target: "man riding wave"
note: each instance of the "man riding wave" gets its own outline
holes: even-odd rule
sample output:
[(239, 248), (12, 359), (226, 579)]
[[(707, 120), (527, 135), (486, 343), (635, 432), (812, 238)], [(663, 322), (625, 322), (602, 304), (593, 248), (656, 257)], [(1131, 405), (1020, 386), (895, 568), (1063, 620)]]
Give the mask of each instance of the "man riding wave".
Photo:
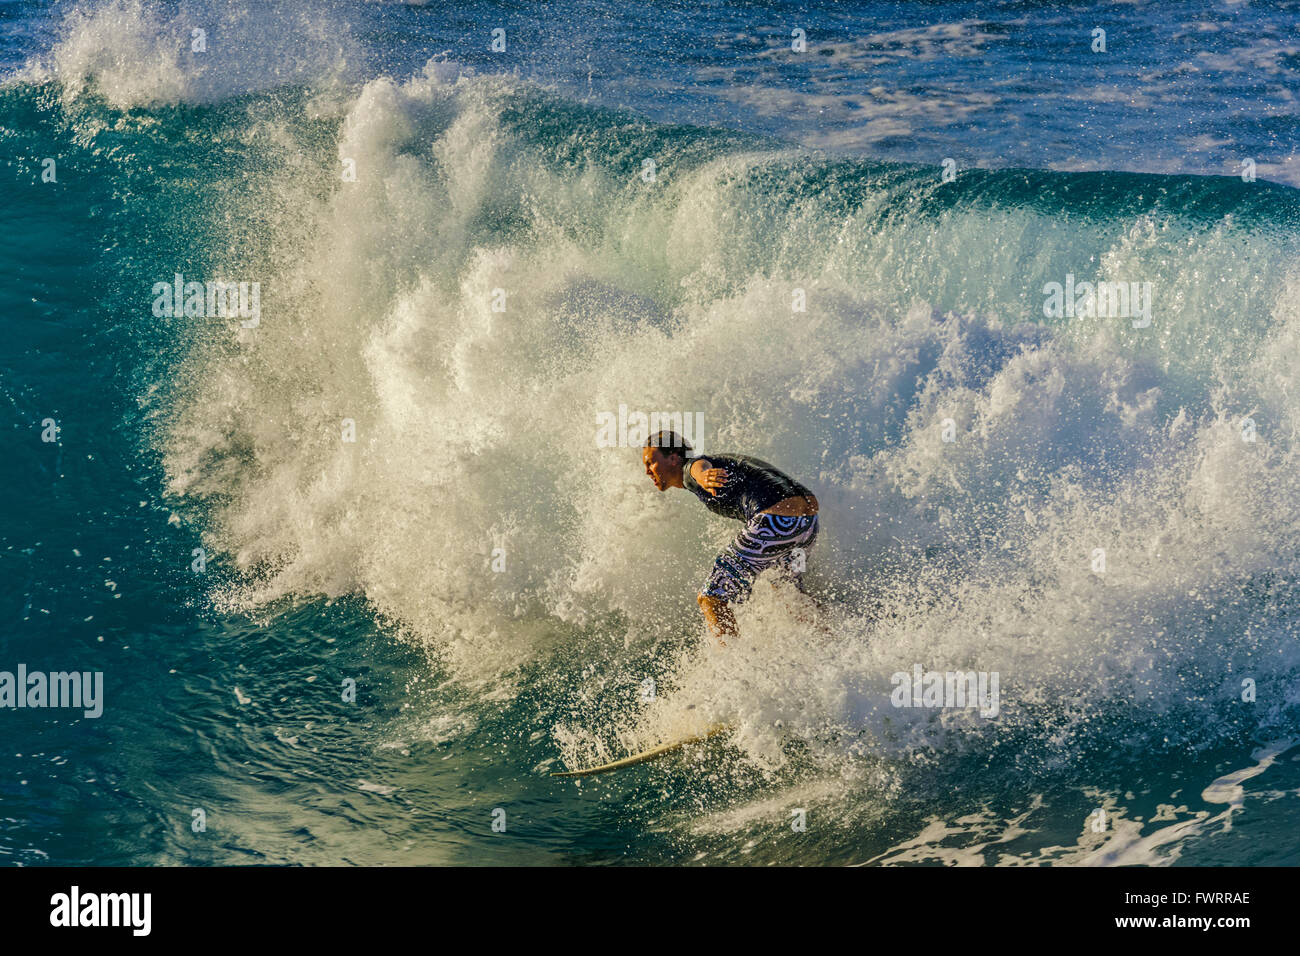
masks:
[(642, 454), (645, 471), (661, 492), (674, 487), (690, 491), (713, 513), (745, 522), (735, 539), (716, 557), (711, 574), (697, 599), (709, 630), (719, 639), (738, 633), (732, 606), (750, 597), (754, 580), (760, 572), (771, 569), (786, 575), (801, 589), (806, 557), (818, 534), (818, 500), (807, 488), (765, 461), (746, 455), (723, 453), (693, 458), (690, 443), (673, 431), (661, 431), (647, 440)]

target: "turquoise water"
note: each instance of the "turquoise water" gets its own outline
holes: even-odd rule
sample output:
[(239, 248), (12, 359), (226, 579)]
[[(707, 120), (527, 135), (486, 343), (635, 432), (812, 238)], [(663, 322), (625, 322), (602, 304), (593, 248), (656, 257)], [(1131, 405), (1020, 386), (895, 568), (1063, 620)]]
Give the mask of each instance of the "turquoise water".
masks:
[[(1294, 89), (1294, 10), (1197, 12), (1197, 43), (1146, 9), (1111, 9), (1113, 62), (1077, 136), (1063, 143), (1069, 93), (1103, 81), (1067, 56), (1072, 8), (854, 5), (809, 19), (814, 61), (785, 64), (781, 5), (669, 7), (655, 30), (600, 4), (560, 5), (548, 20), (469, 4), (453, 16), (430, 8), (324, 5), (288, 17), (253, 5), (6, 4), (0, 115), (5, 174), (0, 253), (0, 397), (6, 423), (0, 529), (0, 669), (103, 671), (105, 714), (0, 709), (0, 859), (18, 864), (679, 863), (1295, 864), (1300, 654), (1296, 647), (1298, 290), (1295, 122), (1280, 91)], [(823, 627), (810, 629), (784, 591), (763, 589), (741, 615), (742, 640), (722, 652), (704, 644), (692, 597), (732, 528), (679, 494), (655, 495), (634, 449), (598, 447), (595, 416), (620, 407), (701, 411), (709, 450), (745, 450), (786, 467), (819, 494), (824, 531), (810, 564)], [(915, 666), (1001, 675), (1000, 713), (891, 707), (892, 674)], [(1045, 284), (1078, 280), (1152, 283), (1152, 321), (1044, 316)], [(177, 275), (260, 284), (260, 318), (155, 315), (156, 286)], [(622, 774), (560, 784), (545, 773), (630, 752), (720, 720), (738, 728), (728, 739)], [(502, 65), (475, 39), (500, 20), (522, 52)], [(211, 61), (184, 49), (191, 22), (210, 23)], [(961, 94), (961, 109), (926, 110), (926, 98)], [(1231, 175), (1240, 156), (1256, 158), (1257, 180)], [(885, 89), (862, 101), (861, 75)]]

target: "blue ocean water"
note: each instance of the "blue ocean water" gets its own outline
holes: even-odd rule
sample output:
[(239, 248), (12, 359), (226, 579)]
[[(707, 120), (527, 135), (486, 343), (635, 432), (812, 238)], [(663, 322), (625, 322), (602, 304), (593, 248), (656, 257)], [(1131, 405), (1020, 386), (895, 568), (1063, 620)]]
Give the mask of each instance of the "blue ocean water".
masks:
[[(1, 3), (0, 401), (6, 437), (0, 475), (0, 670), (103, 672), (103, 716), (67, 709), (0, 709), (0, 860), (12, 864), (1231, 864), (1300, 863), (1300, 654), (1296, 640), (1300, 526), (1298, 4), (857, 3), (459, 4), (5, 3)], [(721, 651), (704, 642), (692, 597), (733, 528), (680, 494), (656, 495), (634, 450), (595, 442), (597, 415), (621, 408), (701, 412), (705, 449), (759, 454), (812, 486), (822, 503), (823, 535), (809, 562), (823, 626), (810, 629), (782, 590), (762, 588), (740, 614), (742, 639)], [(893, 676), (914, 669), (999, 674), (1000, 711), (892, 706)], [(633, 771), (563, 783), (546, 773), (620, 755), (721, 720), (737, 728), (727, 739)], [(257, 284), (257, 316), (167, 314), (157, 300), (176, 278)], [(1078, 281), (1150, 288), (1148, 314), (1045, 315), (1046, 288)]]

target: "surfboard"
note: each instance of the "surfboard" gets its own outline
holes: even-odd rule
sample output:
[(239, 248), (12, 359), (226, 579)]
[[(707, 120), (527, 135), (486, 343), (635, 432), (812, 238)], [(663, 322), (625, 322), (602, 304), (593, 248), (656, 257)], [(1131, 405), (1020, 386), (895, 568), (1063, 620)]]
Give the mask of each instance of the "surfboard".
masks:
[(550, 776), (563, 778), (588, 776), (612, 771), (650, 761), (693, 744), (707, 741), (713, 737), (733, 729), (729, 724), (718, 723), (711, 726), (704, 732), (661, 744), (649, 750), (598, 766), (571, 771), (553, 772)]

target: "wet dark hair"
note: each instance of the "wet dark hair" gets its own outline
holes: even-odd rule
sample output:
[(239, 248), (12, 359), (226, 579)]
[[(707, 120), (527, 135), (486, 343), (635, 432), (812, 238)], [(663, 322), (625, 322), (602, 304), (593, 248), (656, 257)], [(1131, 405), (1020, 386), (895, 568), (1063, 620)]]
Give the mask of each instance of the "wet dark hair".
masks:
[(670, 430), (662, 430), (646, 440), (644, 447), (660, 447), (665, 454), (678, 453), (684, 460), (690, 457), (692, 447), (683, 437)]

